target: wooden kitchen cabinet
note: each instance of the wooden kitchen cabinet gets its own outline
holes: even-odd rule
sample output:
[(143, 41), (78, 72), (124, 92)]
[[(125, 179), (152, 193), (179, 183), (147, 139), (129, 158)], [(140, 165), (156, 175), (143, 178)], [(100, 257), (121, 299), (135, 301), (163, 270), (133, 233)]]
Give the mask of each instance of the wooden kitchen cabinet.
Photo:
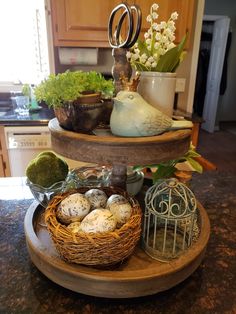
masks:
[[(110, 47), (108, 41), (108, 21), (112, 9), (122, 1), (117, 0), (51, 0), (52, 24), (53, 32), (54, 46), (91, 47)], [(159, 14), (158, 22), (162, 20), (167, 20), (172, 12), (176, 11), (179, 13), (179, 17), (176, 23), (176, 42), (180, 41), (186, 32), (186, 30), (191, 31), (192, 22), (194, 7), (194, 0), (158, 0), (159, 8), (158, 12)], [(150, 7), (153, 3), (153, 0), (134, 0), (127, 3), (137, 3), (141, 8), (143, 16), (142, 23), (142, 33), (149, 27), (146, 17), (149, 13)]]
[(4, 130), (4, 126), (0, 126), (0, 177), (5, 177), (10, 176), (10, 167), (9, 162), (7, 149), (5, 139)]
[(118, 0), (51, 0), (54, 46), (68, 46), (91, 47), (110, 47), (108, 41), (108, 22), (110, 14), (113, 8), (121, 2)]

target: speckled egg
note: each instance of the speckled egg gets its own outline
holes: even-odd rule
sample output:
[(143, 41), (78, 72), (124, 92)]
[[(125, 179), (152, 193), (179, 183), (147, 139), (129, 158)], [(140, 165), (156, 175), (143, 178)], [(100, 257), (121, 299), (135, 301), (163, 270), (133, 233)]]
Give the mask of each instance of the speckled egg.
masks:
[(85, 196), (89, 201), (91, 205), (91, 208), (92, 210), (98, 208), (105, 208), (106, 206), (107, 200), (107, 196), (105, 192), (99, 189), (90, 189), (84, 194)]
[(67, 228), (71, 230), (73, 233), (77, 233), (79, 231), (80, 225), (81, 224), (78, 220), (77, 222), (74, 222), (68, 225)]
[(119, 227), (126, 223), (129, 219), (131, 216), (132, 212), (132, 208), (130, 204), (131, 203), (122, 203), (124, 204), (118, 203), (113, 203), (109, 205), (109, 209), (112, 214), (113, 214), (117, 221), (117, 227)]
[(91, 207), (90, 203), (84, 195), (80, 193), (74, 193), (65, 198), (59, 205), (57, 209), (56, 214), (57, 218), (63, 223), (65, 224), (69, 224), (76, 221), (81, 221), (89, 212)]
[(117, 194), (113, 194), (108, 198), (106, 207), (108, 208), (112, 203), (121, 204), (129, 203), (128, 202), (128, 201), (124, 196)]
[(86, 216), (83, 220), (80, 225), (80, 230), (87, 233), (93, 233), (110, 232), (115, 230), (117, 222), (115, 218), (111, 212), (107, 209), (95, 209)]

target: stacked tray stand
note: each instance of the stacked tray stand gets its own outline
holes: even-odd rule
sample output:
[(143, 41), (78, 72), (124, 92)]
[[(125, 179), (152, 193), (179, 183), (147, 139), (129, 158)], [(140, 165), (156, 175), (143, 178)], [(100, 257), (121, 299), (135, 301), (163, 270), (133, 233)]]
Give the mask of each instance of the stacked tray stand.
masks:
[[(169, 289), (184, 280), (194, 272), (202, 261), (210, 235), (210, 226), (208, 217), (204, 208), (198, 202), (198, 208), (200, 216), (200, 234), (196, 242), (180, 257), (167, 263), (162, 263), (150, 257), (138, 246), (130, 258), (122, 264), (115, 268), (102, 269), (67, 263), (61, 258), (55, 249), (44, 222), (44, 209), (35, 201), (28, 210), (25, 219), (25, 233), (29, 253), (34, 264), (43, 274), (56, 283), (71, 290), (88, 295), (110, 298), (127, 298), (145, 296)], [(89, 162), (93, 162), (104, 165), (108, 164), (113, 166), (114, 181), (120, 186), (124, 186), (124, 174), (127, 165), (152, 164), (176, 158), (182, 155), (188, 150), (191, 138), (191, 130), (180, 130), (168, 132), (158, 136), (134, 138), (123, 138), (110, 135), (101, 136), (76, 133), (62, 129), (55, 118), (49, 122), (49, 128), (51, 132), (52, 144), (53, 149), (60, 154), (71, 159)]]

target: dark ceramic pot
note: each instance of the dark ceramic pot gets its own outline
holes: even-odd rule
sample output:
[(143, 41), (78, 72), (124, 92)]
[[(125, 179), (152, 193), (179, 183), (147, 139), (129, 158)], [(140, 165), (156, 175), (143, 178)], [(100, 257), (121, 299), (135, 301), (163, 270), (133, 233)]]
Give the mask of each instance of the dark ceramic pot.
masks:
[(77, 100), (72, 103), (68, 103), (59, 108), (54, 108), (55, 114), (61, 127), (65, 128), (65, 129), (81, 133), (90, 133), (93, 129), (97, 127), (100, 122), (103, 122), (105, 113), (106, 113), (106, 109), (107, 105), (101, 100), (100, 94), (92, 94), (83, 96)]

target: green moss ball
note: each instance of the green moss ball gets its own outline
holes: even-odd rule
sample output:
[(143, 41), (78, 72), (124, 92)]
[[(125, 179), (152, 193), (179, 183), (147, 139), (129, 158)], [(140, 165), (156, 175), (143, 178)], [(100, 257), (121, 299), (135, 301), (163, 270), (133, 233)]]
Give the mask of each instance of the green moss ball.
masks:
[(47, 188), (57, 182), (62, 181), (66, 178), (69, 170), (67, 163), (61, 158), (52, 152), (46, 151), (41, 153), (29, 163), (26, 169), (26, 175), (29, 180), (33, 183), (41, 186)]

